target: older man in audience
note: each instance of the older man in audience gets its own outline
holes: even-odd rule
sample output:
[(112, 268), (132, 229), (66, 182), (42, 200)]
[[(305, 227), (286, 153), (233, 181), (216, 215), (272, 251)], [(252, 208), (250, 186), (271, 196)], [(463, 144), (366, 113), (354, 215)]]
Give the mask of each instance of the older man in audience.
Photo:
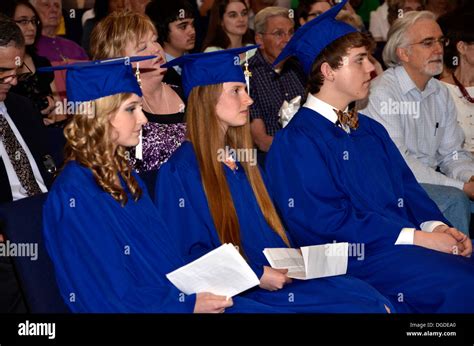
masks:
[(13, 201), (47, 191), (47, 186), (52, 182), (52, 173), (47, 171), (54, 169), (47, 161), (49, 157), (46, 153), (45, 142), (46, 135), (41, 116), (30, 100), (22, 96), (9, 92), (10, 88), (17, 84), (17, 72), (22, 64), (24, 53), (24, 39), (22, 33), (17, 26), (15, 28), (10, 27), (11, 23), (17, 24), (3, 15), (0, 18), (0, 139), (0, 152), (1, 156), (0, 167), (0, 203)]
[(390, 68), (372, 82), (368, 106), (361, 111), (384, 125), (419, 182), (423, 184), (430, 197), (435, 201), (445, 216), (454, 226), (469, 235), (470, 206), (469, 199), (474, 199), (474, 161), (472, 155), (462, 148), (464, 139), (463, 131), (458, 124), (456, 108), (447, 88), (434, 77), (443, 71), (443, 49), (447, 42), (433, 14), (427, 11), (406, 13), (402, 18), (395, 21), (389, 32), (388, 41), (383, 53), (384, 61)]
[[(0, 159), (0, 203), (8, 202), (45, 192), (52, 179), (52, 170), (55, 166), (50, 166), (50, 174), (44, 164), (46, 156), (44, 147), (46, 136), (39, 112), (27, 98), (9, 92), (11, 87), (17, 84), (18, 71), (22, 64), (25, 46), (23, 35), (16, 23), (7, 17), (0, 15)], [(25, 312), (25, 307), (9, 258), (0, 255), (0, 313), (9, 312)], [(4, 241), (1, 227), (0, 229), (0, 242)]]
[(252, 74), (250, 81), (250, 94), (254, 101), (250, 109), (252, 136), (258, 148), (263, 152), (267, 152), (271, 145), (275, 133), (281, 128), (278, 115), (284, 101), (290, 101), (298, 96), (305, 96), (305, 75), (298, 62), (294, 59), (289, 59), (274, 68), (272, 64), (291, 38), (294, 31), (294, 23), (288, 9), (281, 7), (269, 7), (262, 10), (257, 14), (255, 22), (255, 38), (260, 47), (257, 53), (249, 61), (249, 67)]
[(80, 60), (88, 60), (88, 56), (84, 49), (74, 42), (70, 40), (57, 36), (57, 30), (61, 20), (62, 12), (62, 7), (61, 0), (30, 0), (30, 2), (38, 12), (42, 23), (42, 35), (37, 45), (38, 51), (38, 55), (46, 57), (52, 62), (65, 61), (69, 59)]

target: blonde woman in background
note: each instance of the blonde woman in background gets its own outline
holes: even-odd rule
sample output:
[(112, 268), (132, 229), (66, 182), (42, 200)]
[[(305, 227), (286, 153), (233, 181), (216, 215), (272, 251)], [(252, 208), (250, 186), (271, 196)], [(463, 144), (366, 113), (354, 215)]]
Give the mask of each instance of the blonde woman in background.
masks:
[(143, 128), (143, 145), (142, 158), (137, 157), (135, 150), (131, 150), (131, 163), (138, 172), (152, 171), (158, 169), (180, 145), (184, 140), (186, 129), (184, 118), (185, 104), (179, 94), (169, 85), (162, 81), (167, 70), (159, 66), (166, 62), (163, 48), (157, 41), (158, 37), (155, 27), (149, 18), (138, 13), (126, 11), (112, 13), (96, 25), (91, 35), (91, 53), (94, 59), (105, 59), (120, 56), (140, 56), (157, 55), (156, 59), (146, 61), (134, 66), (137, 71), (143, 93), (143, 110), (149, 122)]

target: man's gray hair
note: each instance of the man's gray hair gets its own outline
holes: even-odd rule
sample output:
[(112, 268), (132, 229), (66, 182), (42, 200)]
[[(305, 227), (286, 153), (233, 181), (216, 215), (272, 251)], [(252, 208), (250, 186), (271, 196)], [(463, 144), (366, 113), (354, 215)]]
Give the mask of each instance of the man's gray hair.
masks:
[(256, 14), (254, 23), (255, 33), (260, 34), (266, 32), (266, 25), (269, 18), (278, 16), (282, 17), (287, 18), (292, 22), (294, 22), (289, 9), (284, 7), (270, 6), (272, 7), (267, 7), (263, 9)]
[(403, 47), (409, 44), (407, 34), (408, 30), (418, 21), (424, 19), (429, 19), (436, 20), (436, 16), (430, 11), (410, 11), (399, 18), (393, 23), (388, 33), (387, 43), (384, 48), (382, 57), (386, 66), (393, 67), (400, 65), (400, 61), (397, 52), (397, 48)]

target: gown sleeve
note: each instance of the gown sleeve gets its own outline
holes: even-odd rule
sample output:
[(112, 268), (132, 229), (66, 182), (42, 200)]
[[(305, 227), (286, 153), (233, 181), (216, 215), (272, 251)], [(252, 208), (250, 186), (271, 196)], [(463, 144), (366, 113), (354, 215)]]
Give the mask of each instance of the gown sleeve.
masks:
[[(43, 211), (43, 231), (47, 250), (54, 264), (58, 284), (63, 298), (73, 312), (100, 312), (104, 313), (131, 312), (193, 312), (195, 303), (195, 294), (179, 301), (180, 293), (166, 278), (163, 273), (156, 275), (156, 281), (138, 277), (141, 271), (135, 269), (137, 264), (136, 260), (124, 255), (124, 249), (115, 236), (120, 227), (120, 222), (106, 216), (110, 211), (103, 207), (103, 201), (97, 196), (75, 186), (57, 186), (50, 192)], [(141, 262), (144, 267), (150, 265), (148, 261), (160, 262), (159, 253), (150, 254), (149, 258)]]
[(374, 212), (367, 208), (353, 205), (348, 194), (339, 186), (335, 183), (330, 170), (331, 152), (326, 152), (323, 143), (316, 143), (300, 131), (295, 129), (287, 129), (277, 134), (267, 156), (265, 170), (267, 177), (268, 187), (274, 198), (277, 207), (296, 245), (302, 246), (336, 242), (363, 243), (372, 248), (390, 246), (394, 245), (401, 229), (407, 226), (400, 220), (394, 220)]
[(174, 241), (179, 247), (184, 260), (188, 263), (195, 260), (221, 245), (219, 239), (213, 235), (215, 228), (213, 220), (209, 210), (207, 200), (202, 187), (200, 177), (197, 171), (188, 167), (183, 167), (166, 163), (160, 168), (156, 182), (155, 191), (155, 204), (160, 215), (170, 226), (170, 231), (175, 238)]

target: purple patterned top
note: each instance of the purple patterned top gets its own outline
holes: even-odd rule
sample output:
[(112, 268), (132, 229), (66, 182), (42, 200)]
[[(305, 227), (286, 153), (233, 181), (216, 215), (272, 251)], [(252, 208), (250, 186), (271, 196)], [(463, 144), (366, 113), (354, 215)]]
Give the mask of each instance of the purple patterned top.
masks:
[(130, 150), (132, 167), (139, 173), (159, 169), (162, 164), (167, 161), (172, 154), (182, 143), (185, 139), (186, 133), (186, 125), (184, 121), (184, 113), (180, 113), (165, 115), (157, 115), (148, 113), (143, 111), (149, 122), (143, 126), (143, 160), (137, 160), (135, 157), (135, 149)]

